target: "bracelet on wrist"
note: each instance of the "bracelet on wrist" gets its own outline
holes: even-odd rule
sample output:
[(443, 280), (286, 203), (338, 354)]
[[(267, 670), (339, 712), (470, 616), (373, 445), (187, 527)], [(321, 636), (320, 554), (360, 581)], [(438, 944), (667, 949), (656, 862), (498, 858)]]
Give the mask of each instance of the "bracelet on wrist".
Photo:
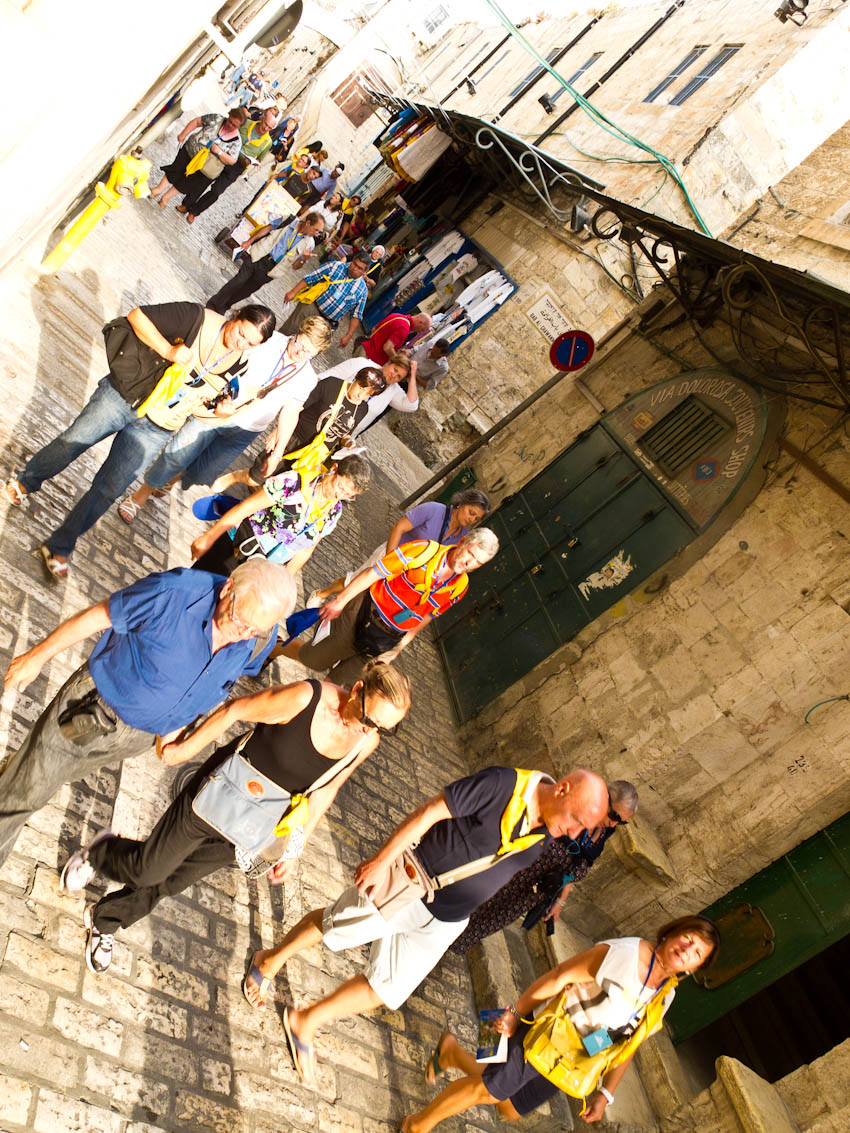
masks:
[(517, 1022), (521, 1022), (521, 1016), (516, 1007), (512, 1005), (507, 1005), (505, 1010), (510, 1013), (516, 1018)]
[(603, 1085), (598, 1086), (598, 1092), (603, 1095), (606, 1099), (608, 1105), (612, 1105), (614, 1102), (614, 1095)]

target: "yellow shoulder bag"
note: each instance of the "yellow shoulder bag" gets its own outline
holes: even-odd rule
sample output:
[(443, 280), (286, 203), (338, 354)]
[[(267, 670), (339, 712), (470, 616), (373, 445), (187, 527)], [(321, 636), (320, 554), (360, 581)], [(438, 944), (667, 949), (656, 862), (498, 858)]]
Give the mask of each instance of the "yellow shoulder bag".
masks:
[(324, 463), (330, 454), (330, 450), (325, 440), (326, 434), (337, 417), (343, 398), (348, 387), (348, 382), (342, 381), (341, 387), (327, 420), (321, 431), (305, 446), (286, 454), (284, 458), (290, 461), (292, 469), (308, 479), (313, 479), (324, 471)]
[(526, 1061), (544, 1077), (570, 1096), (585, 1101), (597, 1088), (604, 1075), (611, 1069), (628, 1060), (643, 1041), (661, 1028), (667, 995), (676, 987), (678, 981), (675, 976), (663, 983), (647, 1004), (640, 1022), (632, 1035), (592, 1055), (586, 1053), (582, 1040), (569, 1015), (567, 1008), (568, 988), (548, 1002), (528, 1030), (523, 1043)]

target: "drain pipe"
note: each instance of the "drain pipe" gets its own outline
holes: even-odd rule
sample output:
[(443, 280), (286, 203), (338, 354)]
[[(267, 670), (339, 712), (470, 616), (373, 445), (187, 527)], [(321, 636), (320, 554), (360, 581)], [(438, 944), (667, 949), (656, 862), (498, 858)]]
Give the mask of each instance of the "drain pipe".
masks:
[(476, 66), (466, 73), (465, 77), (440, 100), (444, 105), (466, 82), (474, 74), (486, 63), (512, 38), (510, 32), (501, 41), (476, 64)]
[[(514, 106), (525, 97), (528, 92), (549, 73), (544, 68), (523, 87), (518, 94), (509, 101), (506, 105), (491, 121), (495, 124)], [(554, 66), (558, 62), (596, 25), (605, 13), (596, 16), (571, 41), (552, 58), (550, 65)]]
[[(666, 13), (655, 22), (612, 66), (582, 96), (588, 100), (601, 86), (610, 77), (623, 65), (685, 4), (688, 0), (677, 0)], [(538, 146), (561, 126), (580, 106), (576, 101), (564, 112), (534, 141), (533, 145)]]

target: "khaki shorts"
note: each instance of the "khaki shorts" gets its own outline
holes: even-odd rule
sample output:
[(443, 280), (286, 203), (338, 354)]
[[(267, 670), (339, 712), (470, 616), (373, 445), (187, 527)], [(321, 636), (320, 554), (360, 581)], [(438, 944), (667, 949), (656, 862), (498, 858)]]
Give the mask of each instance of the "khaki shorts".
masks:
[(431, 915), (426, 904), (417, 899), (389, 920), (385, 919), (369, 899), (358, 893), (355, 885), (343, 892), (335, 904), (325, 909), (322, 926), (324, 943), (331, 950), (336, 952), (368, 943), (372, 944), (364, 977), (384, 1004), (394, 1010), (401, 1006), (435, 966), (467, 925), (469, 918), (458, 921), (440, 921)]

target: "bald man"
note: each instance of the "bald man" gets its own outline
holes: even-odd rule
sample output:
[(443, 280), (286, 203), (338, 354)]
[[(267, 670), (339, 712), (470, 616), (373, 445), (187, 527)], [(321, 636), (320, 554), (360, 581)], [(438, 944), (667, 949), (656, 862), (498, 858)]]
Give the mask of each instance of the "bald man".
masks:
[[(278, 970), (295, 954), (322, 941), (334, 952), (368, 943), (372, 945), (367, 969), (308, 1007), (284, 1009), (284, 1027), (295, 1067), (305, 1084), (315, 1082), (315, 1059), (311, 1040), (318, 1026), (383, 1005), (399, 1009), (467, 925), (470, 914), (519, 871), (532, 863), (554, 837), (577, 837), (583, 829), (598, 826), (608, 814), (609, 800), (605, 780), (588, 770), (577, 769), (556, 782), (542, 772), (492, 766), (453, 783), (411, 813), (374, 857), (358, 865), (353, 884), (332, 906), (310, 912), (274, 948), (254, 954), (242, 988), (250, 1002), (259, 1008)], [(392, 865), (405, 854), (434, 886), (430, 899), (417, 897), (395, 914), (379, 910), (380, 896)]]

